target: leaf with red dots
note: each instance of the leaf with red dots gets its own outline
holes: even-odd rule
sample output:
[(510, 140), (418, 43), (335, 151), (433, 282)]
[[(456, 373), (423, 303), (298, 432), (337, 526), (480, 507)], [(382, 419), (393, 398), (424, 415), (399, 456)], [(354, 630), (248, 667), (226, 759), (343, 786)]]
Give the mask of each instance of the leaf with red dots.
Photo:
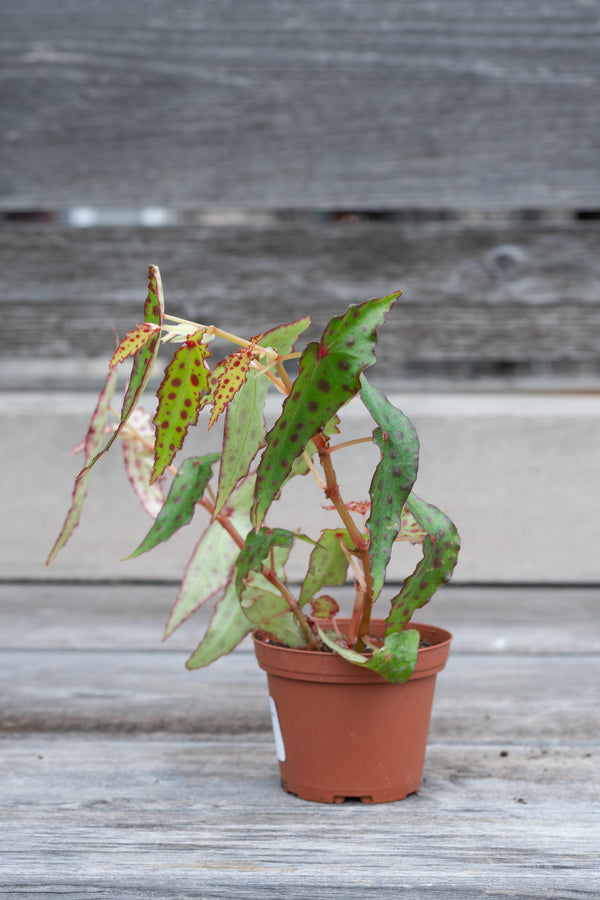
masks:
[(163, 506), (165, 498), (160, 482), (149, 483), (154, 461), (153, 450), (154, 431), (150, 414), (140, 407), (133, 411), (123, 432), (121, 441), (125, 468), (127, 476), (145, 511), (155, 520)]
[(218, 363), (210, 379), (213, 406), (208, 425), (209, 429), (213, 426), (219, 416), (228, 406), (247, 379), (252, 357), (252, 347), (241, 349), (232, 353)]
[(320, 341), (309, 344), (299, 361), (299, 371), (290, 393), (284, 403), (281, 415), (267, 436), (267, 444), (257, 469), (257, 497), (253, 512), (254, 525), (258, 527), (305, 446), (332, 418), (343, 405), (357, 393), (360, 387), (359, 374), (376, 361), (374, 349), (377, 341), (376, 330), (384, 321), (387, 313), (399, 296), (398, 292), (381, 299), (370, 300), (358, 305), (351, 305), (344, 314), (331, 320), (325, 329)]
[(400, 591), (391, 601), (391, 609), (386, 621), (386, 634), (400, 632), (410, 620), (414, 612), (427, 603), (436, 591), (450, 580), (457, 561), (460, 544), (460, 539), (454, 523), (439, 509), (411, 493), (406, 504), (406, 510), (426, 533), (423, 543), (423, 557), (417, 565), (413, 573), (406, 578)]
[(417, 661), (420, 638), (419, 632), (415, 629), (411, 629), (386, 635), (384, 645), (378, 648), (369, 656), (365, 656), (354, 650), (342, 646), (330, 637), (327, 633), (317, 626), (318, 634), (326, 645), (349, 662), (379, 673), (388, 681), (392, 683), (402, 683), (408, 680), (414, 671)]
[(202, 497), (212, 474), (212, 465), (219, 459), (219, 453), (185, 459), (173, 481), (166, 500), (151, 529), (137, 548), (128, 558), (133, 558), (167, 540), (178, 530), (189, 523), (193, 516), (196, 504)]
[(376, 600), (384, 584), (385, 575), (393, 544), (401, 529), (403, 509), (417, 476), (418, 468), (419, 442), (415, 428), (405, 414), (393, 406), (381, 391), (369, 383), (363, 374), (361, 378), (361, 399), (378, 426), (373, 432), (373, 442), (380, 448), (381, 458), (374, 472), (370, 487), (371, 508), (366, 527), (370, 534), (369, 553), (373, 583), (373, 599)]
[(178, 348), (165, 372), (163, 380), (157, 392), (158, 406), (154, 419), (155, 431), (155, 461), (151, 480), (156, 481), (171, 463), (177, 451), (181, 449), (190, 425), (196, 424), (200, 410), (212, 396), (209, 381), (212, 374), (205, 361), (211, 354), (203, 340), (205, 332), (199, 331), (192, 335)]
[(109, 363), (110, 367), (115, 366), (122, 362), (129, 357), (133, 356), (145, 347), (155, 338), (159, 328), (155, 323), (145, 322), (137, 325), (135, 329), (128, 333), (114, 352)]

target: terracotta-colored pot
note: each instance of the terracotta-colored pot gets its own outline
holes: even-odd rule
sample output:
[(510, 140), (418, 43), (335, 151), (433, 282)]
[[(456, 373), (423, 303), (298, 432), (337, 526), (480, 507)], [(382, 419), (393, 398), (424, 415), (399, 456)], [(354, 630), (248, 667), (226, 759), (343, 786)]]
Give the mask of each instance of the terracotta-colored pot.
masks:
[[(411, 622), (409, 627), (418, 629), (422, 638), (430, 645), (419, 650), (416, 668), (410, 679), (402, 684), (391, 684), (376, 673), (345, 661), (338, 654), (285, 648), (253, 637), (258, 665), (267, 672), (273, 726), (283, 788), (306, 800), (335, 803), (354, 797), (365, 803), (376, 803), (402, 799), (420, 789), (436, 675), (444, 668), (453, 636), (444, 629)], [(384, 620), (374, 620), (372, 630), (375, 637), (383, 634)], [(349, 620), (339, 619), (342, 632)]]

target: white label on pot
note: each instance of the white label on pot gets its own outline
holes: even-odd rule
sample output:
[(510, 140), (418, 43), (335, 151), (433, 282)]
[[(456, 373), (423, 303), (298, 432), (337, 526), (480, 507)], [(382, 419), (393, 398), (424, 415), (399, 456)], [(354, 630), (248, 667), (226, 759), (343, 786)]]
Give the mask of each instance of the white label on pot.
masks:
[(277, 757), (279, 761), (284, 762), (286, 758), (284, 742), (279, 721), (275, 702), (272, 697), (269, 696), (269, 701), (273, 733), (275, 742)]

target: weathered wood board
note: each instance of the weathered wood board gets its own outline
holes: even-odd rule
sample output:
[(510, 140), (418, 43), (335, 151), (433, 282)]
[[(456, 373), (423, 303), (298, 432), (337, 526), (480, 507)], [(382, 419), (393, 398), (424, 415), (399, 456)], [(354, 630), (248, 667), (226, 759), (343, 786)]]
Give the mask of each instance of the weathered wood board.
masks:
[(121, 337), (140, 320), (149, 262), (161, 267), (168, 311), (196, 321), (214, 322), (248, 335), (310, 313), (314, 321), (306, 339), (318, 338), (328, 318), (343, 311), (347, 304), (402, 289), (404, 293), (379, 336), (377, 377), (396, 383), (424, 383), (509, 384), (524, 378), (535, 384), (552, 377), (598, 385), (600, 374), (598, 339), (600, 331), (600, 227), (597, 222), (485, 223), (321, 222), (310, 217), (300, 221), (215, 227), (196, 225), (155, 228), (70, 228), (62, 226), (0, 226), (0, 312), (4, 324), (0, 338), (0, 386), (20, 388), (81, 387), (104, 379), (105, 361), (114, 348), (114, 328)]
[[(263, 679), (247, 646), (208, 670), (188, 674), (183, 668), (183, 650), (152, 650), (151, 629), (162, 625), (161, 587), (3, 585), (0, 591), (0, 616), (8, 626), (0, 631), (1, 737), (0, 896), (101, 895), (123, 898), (229, 898), (398, 897), (500, 900), (508, 896), (529, 900), (588, 900), (600, 891), (597, 849), (600, 824), (599, 646), (595, 628), (598, 595), (595, 591), (449, 589), (428, 618), (455, 628), (454, 647), (447, 667), (438, 680), (424, 779), (420, 793), (401, 802), (371, 807), (349, 802), (337, 807), (306, 803), (280, 790)], [(112, 650), (107, 646), (111, 626), (116, 628)]]
[(280, 0), (200, 2), (145, 0), (108, 0), (99, 5), (63, 0), (60, 11), (39, 0), (4, 0), (2, 14), (3, 97), (0, 123), (4, 160), (0, 184), (0, 205), (7, 209), (71, 207), (75, 204), (178, 207), (216, 205), (267, 208), (511, 207), (596, 208), (600, 199), (598, 91), (598, 10), (596, 2), (493, 0), (404, 0), (354, 0), (350, 3)]

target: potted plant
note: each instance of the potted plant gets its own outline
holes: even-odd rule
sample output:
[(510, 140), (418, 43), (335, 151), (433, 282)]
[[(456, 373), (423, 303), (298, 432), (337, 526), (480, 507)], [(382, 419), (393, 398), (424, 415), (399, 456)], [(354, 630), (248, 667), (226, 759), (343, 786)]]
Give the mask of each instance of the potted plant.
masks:
[[(120, 439), (130, 482), (154, 522), (132, 556), (147, 552), (190, 522), (200, 506), (209, 519), (188, 564), (166, 627), (166, 637), (208, 600), (216, 602), (205, 636), (186, 664), (191, 669), (205, 666), (234, 649), (251, 632), (259, 665), (267, 671), (274, 731), (283, 787), (307, 799), (332, 802), (355, 796), (368, 803), (401, 798), (420, 787), (435, 676), (447, 659), (451, 635), (442, 629), (410, 622), (413, 614), (452, 576), (460, 544), (457, 532), (449, 517), (412, 493), (418, 469), (418, 439), (413, 425), (364, 374), (375, 361), (376, 334), (400, 293), (354, 305), (328, 323), (321, 338), (299, 353), (293, 347), (310, 322), (308, 316), (245, 340), (220, 328), (165, 315), (159, 269), (151, 265), (143, 320), (116, 348), (82, 447), (86, 463), (75, 481), (71, 506), (47, 562), (51, 562), (76, 528), (94, 465)], [(313, 536), (266, 523), (265, 517), (291, 478), (315, 478), (336, 518), (332, 526)], [(378, 446), (380, 457), (372, 476), (369, 501), (344, 498), (334, 467), (337, 453), (357, 451), (366, 439)], [(381, 592), (394, 544), (400, 540), (422, 545), (423, 556), (391, 601), (386, 619), (373, 619), (373, 604)], [(224, 415), (222, 451), (173, 463), (203, 409), (210, 427)], [(374, 420), (373, 434), (341, 440), (339, 410), (354, 397), (359, 397)], [(158, 404), (153, 418), (138, 405), (162, 344), (177, 344), (157, 392)], [(285, 565), (296, 541), (307, 542), (310, 550), (306, 574), (297, 591), (286, 580)], [(119, 365), (131, 357), (133, 367), (114, 425), (107, 424)], [(341, 619), (333, 593), (351, 575), (356, 595), (351, 615)], [(281, 414), (269, 429), (265, 424), (264, 407), (269, 386), (283, 397)], [(234, 348), (215, 363), (210, 344), (216, 336), (232, 343)]]

